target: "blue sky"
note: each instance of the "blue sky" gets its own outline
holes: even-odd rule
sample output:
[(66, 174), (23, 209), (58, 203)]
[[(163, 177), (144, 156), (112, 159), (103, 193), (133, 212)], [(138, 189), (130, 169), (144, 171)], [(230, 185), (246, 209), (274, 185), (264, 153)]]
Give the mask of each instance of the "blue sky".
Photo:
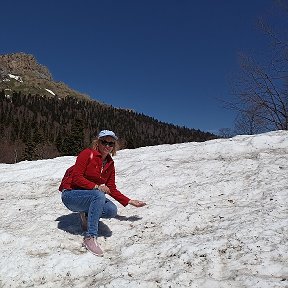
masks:
[(16, 1), (1, 2), (1, 39), (0, 54), (20, 52), (33, 54), (40, 63), (48, 67), (55, 81), (64, 82), (72, 88), (93, 98), (116, 107), (129, 108), (162, 121), (205, 131), (217, 132), (218, 128), (233, 128), (235, 113), (224, 108), (220, 99), (230, 99), (230, 78), (239, 71), (238, 53), (259, 54), (267, 44), (265, 38), (256, 27), (257, 17), (264, 15), (272, 6), (272, 0), (243, 0), (239, 1), (225, 0), (177, 0), (147, 0), (143, 1), (129, 0), (45, 1)]

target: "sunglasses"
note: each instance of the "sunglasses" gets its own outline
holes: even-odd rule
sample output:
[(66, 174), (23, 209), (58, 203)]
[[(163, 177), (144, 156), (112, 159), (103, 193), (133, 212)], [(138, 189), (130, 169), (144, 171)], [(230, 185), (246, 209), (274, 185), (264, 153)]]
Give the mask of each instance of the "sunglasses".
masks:
[(114, 147), (115, 143), (116, 142), (111, 141), (113, 142), (109, 142), (105, 140), (100, 140), (101, 144), (104, 146)]

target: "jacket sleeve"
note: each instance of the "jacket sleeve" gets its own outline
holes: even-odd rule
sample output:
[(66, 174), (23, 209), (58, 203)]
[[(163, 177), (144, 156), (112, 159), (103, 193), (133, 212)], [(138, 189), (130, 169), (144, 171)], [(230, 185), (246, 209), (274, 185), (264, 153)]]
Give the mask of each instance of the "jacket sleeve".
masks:
[(123, 194), (116, 188), (115, 179), (115, 169), (113, 165), (113, 169), (106, 183), (106, 186), (109, 187), (111, 193), (110, 196), (114, 198), (117, 201), (124, 206), (127, 206), (129, 201), (130, 201), (130, 198), (129, 198)]
[(72, 174), (72, 187), (76, 186), (77, 187), (86, 189), (90, 190), (94, 188), (96, 184), (92, 182), (85, 178), (84, 175), (88, 164), (90, 160), (91, 152), (89, 149), (85, 149), (78, 155)]

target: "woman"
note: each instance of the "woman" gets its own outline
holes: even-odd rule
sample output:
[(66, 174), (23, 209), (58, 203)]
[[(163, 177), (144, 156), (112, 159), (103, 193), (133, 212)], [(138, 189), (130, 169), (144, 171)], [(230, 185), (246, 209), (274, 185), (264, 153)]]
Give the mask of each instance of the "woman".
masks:
[(117, 137), (113, 131), (104, 130), (99, 133), (97, 138), (92, 143), (92, 147), (84, 150), (78, 155), (75, 165), (69, 168), (66, 173), (59, 188), (62, 193), (62, 201), (67, 208), (74, 212), (80, 212), (82, 227), (87, 228), (84, 238), (83, 245), (93, 254), (99, 256), (103, 256), (103, 251), (97, 242), (99, 218), (111, 218), (116, 216), (117, 212), (117, 206), (110, 200), (105, 197), (105, 194), (108, 194), (124, 206), (131, 205), (137, 207), (141, 207), (147, 204), (138, 200), (133, 200), (122, 194), (117, 188), (115, 184), (115, 171), (114, 162), (112, 158), (116, 153)]

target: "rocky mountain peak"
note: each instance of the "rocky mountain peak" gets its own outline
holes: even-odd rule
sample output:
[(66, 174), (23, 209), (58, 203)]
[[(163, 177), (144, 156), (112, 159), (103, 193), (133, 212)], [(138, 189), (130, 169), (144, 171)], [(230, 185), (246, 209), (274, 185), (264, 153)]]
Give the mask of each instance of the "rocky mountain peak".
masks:
[(27, 54), (20, 52), (22, 53), (16, 53), (0, 55), (0, 90), (4, 89), (9, 94), (13, 91), (20, 92), (24, 94), (34, 94), (50, 96), (65, 97), (70, 96), (83, 99), (90, 99), (90, 97), (84, 94), (78, 92), (70, 88), (65, 84), (61, 82), (54, 82), (52, 76), (47, 67), (38, 63), (35, 57), (31, 54)]
[(52, 81), (52, 76), (48, 69), (44, 66), (38, 63), (34, 56), (29, 54), (21, 53), (14, 53), (12, 54), (0, 55), (0, 72), (2, 76), (9, 74), (13, 74), (18, 75), (25, 79), (25, 77), (32, 77), (38, 79), (44, 79)]

